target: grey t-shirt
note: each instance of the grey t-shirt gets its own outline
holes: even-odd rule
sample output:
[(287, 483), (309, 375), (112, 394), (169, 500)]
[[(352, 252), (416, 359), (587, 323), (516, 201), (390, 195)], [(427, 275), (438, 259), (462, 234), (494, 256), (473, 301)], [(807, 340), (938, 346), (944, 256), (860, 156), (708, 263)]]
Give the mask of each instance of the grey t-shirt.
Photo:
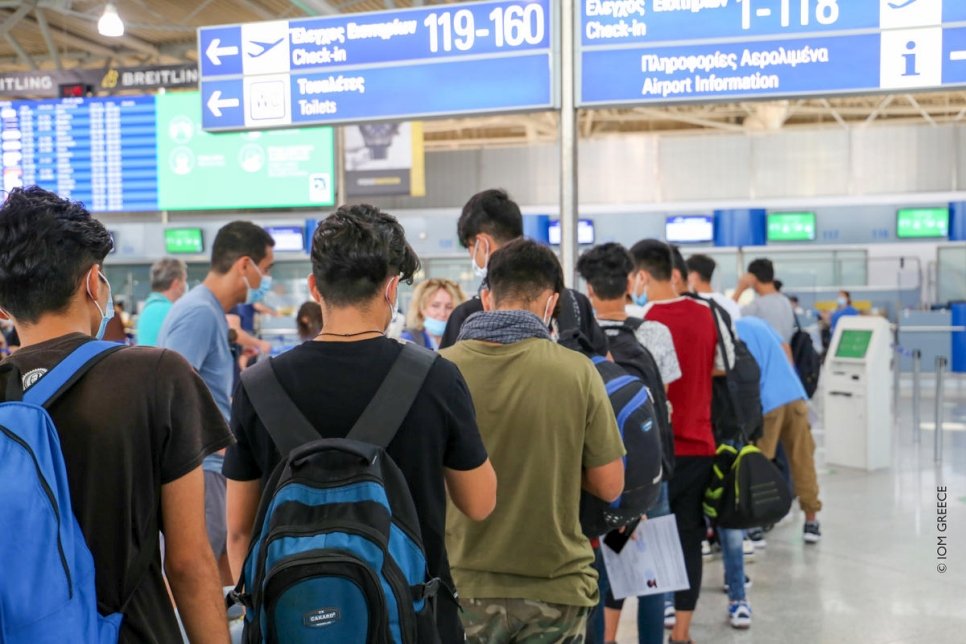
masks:
[(795, 330), (794, 313), (790, 301), (780, 293), (773, 293), (763, 296), (759, 296), (749, 304), (743, 307), (741, 311), (742, 315), (760, 318), (768, 323), (782, 339), (784, 343), (789, 343)]

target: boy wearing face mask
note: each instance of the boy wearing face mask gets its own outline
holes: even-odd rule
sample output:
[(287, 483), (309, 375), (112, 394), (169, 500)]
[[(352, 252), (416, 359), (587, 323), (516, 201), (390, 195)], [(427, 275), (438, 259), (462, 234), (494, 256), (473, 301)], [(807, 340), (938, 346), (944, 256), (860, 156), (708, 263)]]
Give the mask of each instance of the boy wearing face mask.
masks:
[(547, 329), (564, 285), (560, 264), (551, 250), (530, 240), (515, 240), (494, 253), (489, 263), (489, 287), (481, 292), (484, 310), (464, 321), (458, 344), (440, 353), (457, 364), (466, 380), (476, 405), (481, 433), (505, 491), (493, 515), (477, 525), (452, 512), (448, 518), (446, 535), (456, 581), (463, 596), (463, 618), (468, 642), (483, 644), (523, 641), (583, 642), (588, 614), (599, 598), (593, 549), (581, 530), (578, 511), (581, 488), (610, 503), (624, 490), (623, 445), (602, 379), (588, 358), (553, 342)]
[[(384, 336), (397, 311), (399, 281), (411, 281), (420, 263), (397, 220), (369, 205), (344, 206), (320, 223), (314, 234), (311, 257), (312, 273), (308, 279), (309, 292), (322, 308), (322, 330), (317, 337), (273, 359), (271, 364), (281, 386), (322, 438), (344, 438), (366, 408), (401, 353), (403, 344)], [(496, 501), (496, 479), (481, 440), (466, 383), (454, 365), (443, 358), (435, 360), (407, 416), (386, 451), (400, 469), (409, 486), (420, 525), (429, 574), (453, 586), (443, 539), (447, 489), (458, 510), (474, 521), (483, 519), (492, 511)], [(279, 453), (243, 387), (238, 390), (233, 403), (231, 424), (238, 442), (226, 454), (224, 469), (228, 482), (229, 553), (233, 572), (238, 576), (248, 551), (263, 484), (280, 461)], [(437, 626), (441, 642), (463, 642), (457, 603), (445, 592), (439, 593), (436, 609)]]
[[(228, 224), (219, 230), (213, 244), (210, 270), (203, 283), (191, 290), (173, 305), (162, 326), (158, 338), (158, 346), (178, 352), (194, 367), (208, 387), (225, 420), (230, 418), (234, 363), (229, 342), (229, 327), (225, 314), (238, 304), (259, 302), (271, 288), (271, 272), (274, 261), (274, 240), (264, 229), (250, 222), (237, 221)], [(226, 483), (222, 473), (223, 453), (210, 455), (204, 462), (206, 516), (210, 544), (221, 569), (223, 582), (226, 586), (232, 582), (227, 560), (225, 515), (226, 511)]]
[[(523, 237), (523, 218), (519, 207), (504, 190), (490, 189), (476, 194), (465, 204), (458, 223), (458, 234), (461, 245), (469, 251), (474, 274), (483, 281), (482, 287), (486, 288), (489, 258), (505, 245)], [(560, 331), (577, 327), (598, 354), (606, 354), (608, 350), (606, 337), (595, 320), (590, 302), (583, 294), (571, 289), (564, 289), (561, 293), (560, 312), (557, 322)], [(482, 300), (478, 296), (466, 301), (455, 309), (449, 319), (439, 345), (443, 349), (456, 343), (463, 323), (472, 315), (483, 310)]]
[[(128, 347), (104, 355), (48, 408), (58, 433), (74, 514), (93, 557), (97, 604), (104, 614), (123, 610), (119, 643), (160, 644), (183, 640), (162, 572), (158, 535), (162, 530), (165, 538), (164, 571), (190, 641), (224, 644), (229, 636), (216, 565), (210, 549), (206, 548), (202, 463), (205, 456), (231, 442), (230, 433), (206, 386), (178, 354), (149, 347)], [(110, 286), (103, 273), (103, 263), (113, 244), (109, 232), (80, 205), (35, 186), (11, 190), (0, 210), (0, 318), (15, 321), (23, 349), (3, 363), (0, 391), (10, 391), (19, 384), (24, 390), (43, 380), (53, 367), (94, 338), (102, 338), (114, 311)], [(63, 590), (63, 579), (18, 579), (0, 570), (0, 595), (10, 597), (11, 584), (35, 583)], [(15, 533), (24, 526), (6, 525), (4, 529)]]

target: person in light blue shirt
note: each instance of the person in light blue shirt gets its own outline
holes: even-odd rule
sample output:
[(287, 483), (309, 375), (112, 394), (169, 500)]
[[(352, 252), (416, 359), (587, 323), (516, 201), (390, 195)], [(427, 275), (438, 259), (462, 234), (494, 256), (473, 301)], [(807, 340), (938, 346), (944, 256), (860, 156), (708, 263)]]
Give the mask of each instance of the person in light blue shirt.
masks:
[(806, 544), (819, 543), (821, 536), (816, 513), (822, 509), (814, 461), (815, 446), (811, 433), (806, 393), (796, 372), (782, 347), (782, 338), (763, 320), (752, 317), (744, 317), (734, 322), (738, 335), (745, 343), (760, 367), (760, 388), (764, 422), (762, 438), (758, 440), (757, 447), (770, 459), (774, 459), (779, 440), (789, 459), (794, 488), (806, 518), (803, 537)]
[(152, 291), (138, 317), (136, 335), (137, 344), (145, 346), (156, 346), (158, 337), (163, 323), (175, 302), (186, 294), (187, 288), (187, 266), (182, 260), (174, 258), (162, 258), (151, 267), (151, 285)]
[[(184, 357), (199, 374), (208, 387), (219, 409), (227, 421), (230, 416), (234, 365), (229, 343), (229, 328), (225, 313), (238, 304), (259, 302), (271, 288), (271, 271), (274, 261), (274, 240), (265, 230), (249, 222), (235, 221), (219, 230), (213, 245), (210, 271), (202, 284), (193, 289), (173, 305), (162, 326), (158, 339), (158, 346), (176, 351)], [(204, 460), (206, 521), (209, 541), (222, 570), (223, 582), (227, 585), (234, 583), (227, 561), (226, 480), (222, 474), (223, 456), (223, 451)]]
[(830, 323), (830, 329), (833, 335), (838, 322), (842, 317), (851, 316), (857, 316), (861, 314), (857, 309), (853, 307), (850, 294), (848, 291), (843, 290), (838, 292), (837, 301), (837, 309), (831, 314)]

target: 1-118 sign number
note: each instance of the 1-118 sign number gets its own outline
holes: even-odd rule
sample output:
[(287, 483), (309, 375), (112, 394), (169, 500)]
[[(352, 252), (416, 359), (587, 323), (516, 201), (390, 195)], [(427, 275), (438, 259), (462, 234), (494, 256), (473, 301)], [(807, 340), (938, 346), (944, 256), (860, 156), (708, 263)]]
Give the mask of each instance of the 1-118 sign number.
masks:
[[(779, 4), (779, 11), (780, 23), (782, 27), (790, 27), (792, 23), (794, 5), (798, 5), (797, 9), (799, 25), (804, 27), (810, 25), (813, 15), (818, 24), (827, 26), (836, 23), (841, 14), (838, 0), (776, 0)], [(752, 29), (753, 18), (761, 18), (773, 16), (772, 8), (764, 6), (763, 0), (739, 0), (742, 4), (742, 29), (747, 30)]]

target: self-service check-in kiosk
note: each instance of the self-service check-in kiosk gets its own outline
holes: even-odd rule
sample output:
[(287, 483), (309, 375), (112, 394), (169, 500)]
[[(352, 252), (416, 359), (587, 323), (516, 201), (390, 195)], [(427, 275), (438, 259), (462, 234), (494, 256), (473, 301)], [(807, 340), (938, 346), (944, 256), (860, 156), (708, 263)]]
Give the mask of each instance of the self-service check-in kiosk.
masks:
[(872, 470), (891, 466), (893, 421), (891, 414), (892, 375), (891, 366), (891, 331), (889, 322), (883, 318), (870, 316), (841, 317), (836, 328), (825, 363), (825, 388), (824, 401), (826, 457), (829, 464)]

